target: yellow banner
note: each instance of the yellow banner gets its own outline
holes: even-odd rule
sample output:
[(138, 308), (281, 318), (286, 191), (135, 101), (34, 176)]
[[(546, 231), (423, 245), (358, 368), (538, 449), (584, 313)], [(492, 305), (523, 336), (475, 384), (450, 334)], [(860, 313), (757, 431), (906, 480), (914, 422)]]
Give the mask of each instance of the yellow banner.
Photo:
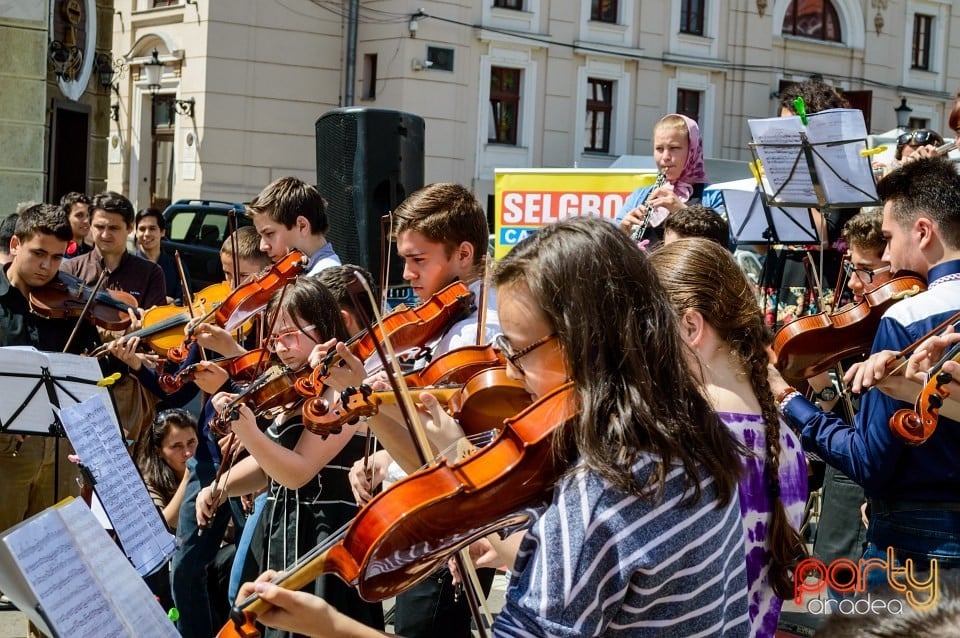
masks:
[(542, 226), (571, 217), (588, 215), (597, 216), (613, 221), (629, 195), (638, 188), (652, 184), (656, 177), (656, 169), (504, 169), (495, 171), (495, 226), (494, 257), (499, 260), (517, 243)]

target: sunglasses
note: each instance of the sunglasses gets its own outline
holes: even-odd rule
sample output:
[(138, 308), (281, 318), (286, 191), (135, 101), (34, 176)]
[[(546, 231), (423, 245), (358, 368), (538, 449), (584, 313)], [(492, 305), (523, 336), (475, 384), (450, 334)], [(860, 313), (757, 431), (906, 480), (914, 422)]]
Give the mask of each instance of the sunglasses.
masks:
[(908, 132), (900, 135), (897, 140), (897, 146), (904, 146), (909, 145), (914, 146), (921, 146), (929, 144), (939, 145), (943, 143), (942, 137), (935, 132), (927, 129), (921, 129)]
[(557, 333), (550, 333), (527, 346), (519, 350), (515, 351), (507, 338), (502, 334), (497, 335), (494, 340), (495, 347), (502, 352), (505, 358), (517, 371), (520, 375), (525, 375), (525, 371), (520, 364), (520, 359), (545, 344), (557, 337)]
[(892, 269), (890, 265), (883, 266), (873, 270), (862, 268), (856, 268), (852, 262), (844, 262), (843, 267), (848, 278), (854, 276), (854, 274), (862, 281), (868, 283), (873, 283), (874, 275), (886, 272)]

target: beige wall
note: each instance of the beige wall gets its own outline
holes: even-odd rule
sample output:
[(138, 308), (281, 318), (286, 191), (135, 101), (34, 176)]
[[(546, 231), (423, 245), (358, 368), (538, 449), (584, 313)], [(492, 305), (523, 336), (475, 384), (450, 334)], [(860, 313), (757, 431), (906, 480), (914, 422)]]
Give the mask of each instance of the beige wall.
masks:
[[(707, 0), (707, 38), (679, 34), (679, 1), (622, 0), (619, 25), (599, 25), (586, 19), (589, 1), (528, 0), (522, 13), (464, 0), (380, 1), (362, 1), (358, 31), (355, 105), (404, 110), (426, 118), (426, 181), (450, 180), (472, 185), (482, 197), (491, 192), (494, 167), (606, 166), (621, 154), (649, 154), (652, 125), (674, 107), (678, 87), (703, 91), (702, 125), (708, 154), (725, 159), (748, 159), (746, 119), (775, 114), (780, 79), (801, 80), (818, 71), (845, 90), (873, 90), (873, 133), (895, 127), (894, 107), (904, 95), (918, 117), (929, 117), (934, 128), (944, 128), (952, 94), (960, 85), (960, 70), (948, 62), (960, 54), (948, 39), (960, 24), (960, 1), (920, 0), (888, 4), (880, 36), (874, 29), (875, 8), (870, 0), (836, 0), (846, 43), (835, 45), (779, 35), (788, 0), (770, 0), (764, 16), (759, 15), (755, 0)], [(171, 58), (164, 89), (198, 100), (195, 122), (179, 117), (177, 138), (194, 129), (201, 144), (195, 178), (178, 181), (176, 197), (198, 196), (246, 200), (273, 178), (288, 173), (315, 180), (314, 122), (324, 111), (342, 104), (345, 19), (307, 0), (236, 0), (228, 3), (203, 0), (173, 8), (133, 10), (149, 0), (116, 0), (126, 28), (114, 23), (114, 50), (135, 62), (123, 88), (120, 130), (125, 142), (123, 162), (110, 165), (110, 185), (142, 197), (143, 164), (149, 166), (148, 130), (136, 113), (147, 105), (136, 61), (156, 45)], [(517, 148), (486, 144), (489, 71), (492, 64), (523, 69), (521, 140)], [(582, 152), (586, 77), (615, 80), (614, 148), (608, 156)], [(914, 11), (936, 15), (934, 71), (917, 73), (908, 69), (909, 36)], [(455, 49), (454, 72), (415, 67), (414, 60), (424, 60), (429, 44)], [(378, 54), (377, 97), (369, 101), (362, 94), (365, 54)], [(437, 18), (420, 17), (415, 39), (408, 32), (409, 18), (420, 7)], [(538, 42), (516, 34), (567, 45)]]

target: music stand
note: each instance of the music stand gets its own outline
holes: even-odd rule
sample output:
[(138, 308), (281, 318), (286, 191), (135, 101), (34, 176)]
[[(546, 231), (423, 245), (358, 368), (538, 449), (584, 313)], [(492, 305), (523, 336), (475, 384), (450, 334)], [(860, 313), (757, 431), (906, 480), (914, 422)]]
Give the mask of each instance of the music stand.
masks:
[(770, 206), (754, 180), (741, 180), (751, 186), (751, 190), (742, 190), (738, 188), (720, 188), (732, 234), (737, 244), (809, 244), (818, 242), (814, 221), (809, 208)]
[(0, 401), (0, 433), (7, 433), (55, 437), (54, 500), (59, 500), (59, 465), (60, 439), (66, 435), (58, 415), (59, 408), (77, 403), (97, 394), (105, 395), (118, 430), (120, 426), (111, 397), (107, 389), (98, 385), (103, 378), (97, 359), (62, 353), (43, 353), (31, 347), (0, 347), (0, 377), (9, 396), (23, 398), (18, 401)]

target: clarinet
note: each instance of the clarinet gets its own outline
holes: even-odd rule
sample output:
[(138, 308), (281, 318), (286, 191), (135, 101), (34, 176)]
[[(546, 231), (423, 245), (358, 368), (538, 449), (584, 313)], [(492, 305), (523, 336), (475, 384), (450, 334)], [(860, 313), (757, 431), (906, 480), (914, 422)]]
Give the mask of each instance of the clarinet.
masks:
[(645, 206), (646, 214), (643, 224), (635, 225), (630, 236), (632, 241), (639, 242), (642, 238), (649, 224), (651, 212), (651, 207), (645, 205), (647, 199), (649, 199), (650, 195), (664, 184), (666, 180), (666, 172), (659, 172), (655, 182), (643, 202), (639, 206)]

